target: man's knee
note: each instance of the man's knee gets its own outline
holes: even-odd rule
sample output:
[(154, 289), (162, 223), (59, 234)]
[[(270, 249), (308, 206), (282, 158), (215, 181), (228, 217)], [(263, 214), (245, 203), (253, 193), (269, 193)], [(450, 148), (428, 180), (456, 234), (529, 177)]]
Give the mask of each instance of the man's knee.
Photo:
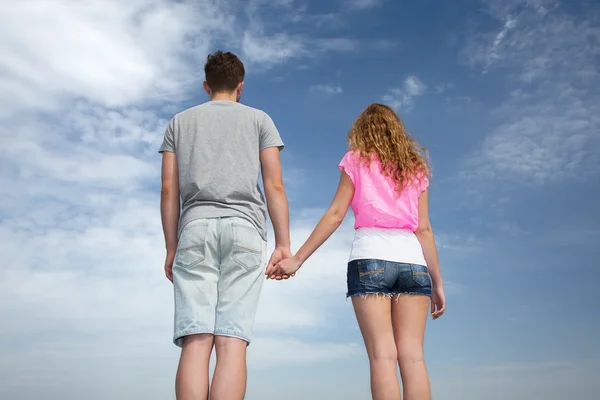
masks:
[(194, 334), (186, 336), (182, 339), (182, 348), (192, 349), (193, 348), (199, 349), (212, 348), (214, 341), (214, 336), (211, 334), (206, 334)]
[(248, 344), (245, 340), (239, 338), (226, 336), (221, 336), (217, 335), (215, 338), (215, 348), (218, 353), (243, 353), (245, 354)]

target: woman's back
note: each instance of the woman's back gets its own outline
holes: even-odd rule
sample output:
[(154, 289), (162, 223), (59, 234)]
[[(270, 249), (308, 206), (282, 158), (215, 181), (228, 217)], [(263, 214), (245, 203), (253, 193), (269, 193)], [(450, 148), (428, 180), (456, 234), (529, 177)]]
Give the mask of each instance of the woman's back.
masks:
[(427, 189), (428, 181), (424, 175), (406, 180), (401, 190), (398, 189), (398, 183), (383, 172), (384, 167), (377, 156), (372, 156), (368, 159), (361, 158), (360, 154), (355, 151), (349, 151), (340, 162), (339, 168), (349, 175), (354, 185), (354, 194), (351, 204), (355, 218), (355, 226), (356, 231), (349, 260), (376, 259), (420, 265), (427, 265), (420, 244), (414, 233), (418, 225), (418, 205), (419, 197), (423, 191)]
[(370, 160), (361, 158), (359, 153), (355, 151), (349, 151), (341, 161), (339, 167), (349, 175), (355, 185), (355, 192), (351, 205), (355, 218), (355, 229), (367, 228), (398, 229), (414, 232), (418, 225), (418, 199), (422, 192), (427, 189), (428, 183), (427, 177), (423, 175), (409, 179), (404, 185), (402, 190), (398, 190), (398, 183), (389, 176), (385, 175), (383, 171), (383, 165), (377, 156), (371, 156)]

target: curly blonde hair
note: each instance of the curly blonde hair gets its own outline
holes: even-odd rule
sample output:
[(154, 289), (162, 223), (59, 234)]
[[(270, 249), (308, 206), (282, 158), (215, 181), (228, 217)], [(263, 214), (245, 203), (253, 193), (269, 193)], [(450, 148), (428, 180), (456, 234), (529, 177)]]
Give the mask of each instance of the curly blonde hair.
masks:
[(409, 183), (431, 175), (431, 170), (427, 151), (408, 135), (402, 122), (396, 113), (389, 107), (382, 104), (375, 103), (368, 106), (353, 123), (348, 135), (348, 139), (350, 150), (358, 152), (363, 161), (368, 162), (373, 156), (377, 156), (382, 164), (384, 174), (397, 182), (399, 191)]

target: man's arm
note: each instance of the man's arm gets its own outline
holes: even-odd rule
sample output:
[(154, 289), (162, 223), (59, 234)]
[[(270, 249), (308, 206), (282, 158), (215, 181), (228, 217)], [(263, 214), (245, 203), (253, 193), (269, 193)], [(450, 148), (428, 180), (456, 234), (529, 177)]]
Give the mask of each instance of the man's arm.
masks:
[(272, 222), (275, 236), (276, 248), (283, 249), (289, 252), (290, 244), (289, 221), (289, 212), (287, 198), (283, 182), (280, 158), (280, 149), (277, 147), (270, 147), (260, 151), (260, 158), (263, 182), (268, 211)]
[(161, 192), (161, 217), (167, 253), (167, 261), (171, 255), (174, 258), (176, 252), (178, 239), (177, 235), (180, 213), (180, 201), (179, 182), (177, 160), (175, 152), (165, 152), (163, 153), (161, 179), (162, 183)]
[(340, 178), (339, 185), (331, 205), (319, 222), (307, 240), (298, 251), (294, 257), (285, 260), (266, 271), (271, 279), (277, 279), (281, 276), (292, 276), (302, 265), (339, 227), (343, 221), (354, 195), (355, 188), (352, 180), (346, 171), (342, 171)]

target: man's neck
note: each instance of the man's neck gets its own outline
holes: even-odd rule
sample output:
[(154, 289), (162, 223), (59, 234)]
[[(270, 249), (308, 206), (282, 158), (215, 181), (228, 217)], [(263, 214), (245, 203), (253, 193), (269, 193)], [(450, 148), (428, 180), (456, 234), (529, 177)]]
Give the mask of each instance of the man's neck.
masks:
[(225, 100), (233, 102), (237, 102), (237, 94), (235, 90), (234, 92), (230, 93), (224, 92), (220, 92), (213, 94), (213, 96), (209, 99), (212, 101), (221, 100)]

